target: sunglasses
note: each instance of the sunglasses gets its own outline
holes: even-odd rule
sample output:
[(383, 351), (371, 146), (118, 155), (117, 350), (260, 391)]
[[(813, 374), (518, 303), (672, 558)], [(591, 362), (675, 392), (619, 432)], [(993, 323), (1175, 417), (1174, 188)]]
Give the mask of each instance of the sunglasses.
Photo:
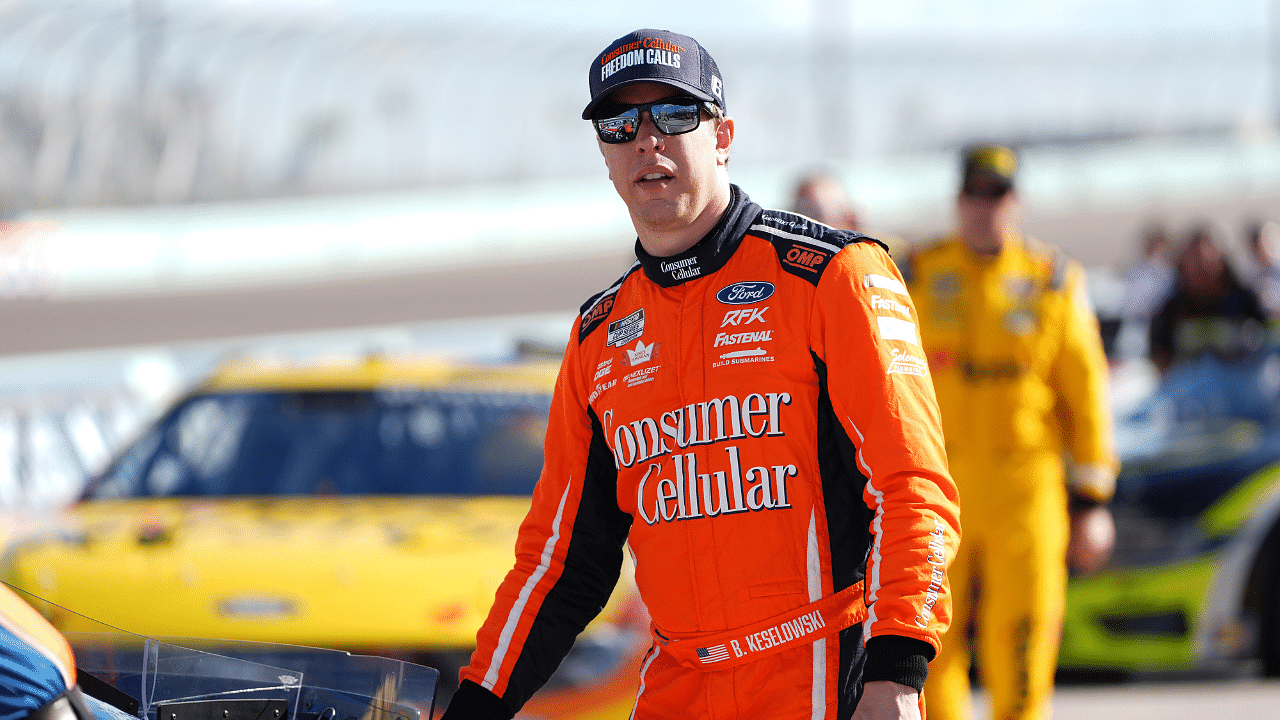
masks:
[(691, 97), (683, 96), (663, 99), (648, 103), (631, 105), (615, 104), (604, 106), (597, 111), (592, 120), (601, 141), (608, 144), (629, 143), (637, 136), (643, 112), (648, 112), (654, 125), (662, 134), (670, 136), (688, 133), (699, 127), (703, 103)]

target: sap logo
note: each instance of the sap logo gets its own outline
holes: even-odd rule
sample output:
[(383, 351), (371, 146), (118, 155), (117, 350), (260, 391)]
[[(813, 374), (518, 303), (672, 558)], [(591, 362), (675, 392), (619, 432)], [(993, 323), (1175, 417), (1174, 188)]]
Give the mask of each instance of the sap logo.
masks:
[(775, 286), (768, 282), (760, 281), (758, 282), (739, 282), (722, 288), (716, 295), (718, 301), (723, 304), (738, 305), (745, 305), (763, 301), (771, 297), (775, 290)]
[(793, 245), (787, 252), (784, 259), (786, 263), (799, 268), (815, 272), (817, 267), (825, 262), (828, 258), (828, 254), (820, 251), (798, 245)]
[(769, 309), (769, 305), (763, 308), (752, 308), (730, 311), (724, 316), (720, 327), (746, 325), (755, 322), (767, 322), (764, 313)]

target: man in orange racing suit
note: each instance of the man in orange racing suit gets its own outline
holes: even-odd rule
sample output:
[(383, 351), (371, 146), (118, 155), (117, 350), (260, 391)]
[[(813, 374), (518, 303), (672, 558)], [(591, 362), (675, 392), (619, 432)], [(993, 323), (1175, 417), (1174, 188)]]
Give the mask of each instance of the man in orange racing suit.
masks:
[[(993, 718), (1046, 718), (1051, 694), (1065, 594), (1067, 554), (1082, 571), (1096, 568), (1108, 555), (1115, 528), (1104, 504), (1113, 494), (1116, 470), (1107, 393), (1107, 367), (1097, 323), (1085, 294), (1083, 269), (1053, 247), (1022, 236), (1014, 229), (1016, 153), (1004, 146), (977, 146), (964, 153), (963, 184), (958, 201), (960, 232), (914, 253), (906, 270), (943, 418), (949, 462), (965, 508), (965, 536), (951, 573), (954, 604), (953, 631), (946, 636), (927, 686), (933, 718), (970, 718), (968, 624), (973, 589), (982, 589), (975, 617), (981, 675), (990, 695)], [(1074, 461), (1068, 478), (1062, 457), (1065, 452)], [(1075, 525), (1069, 533), (1068, 495)]]
[(592, 119), (611, 179), (637, 227), (636, 264), (614, 285), (585, 303), (570, 339), (552, 403), (544, 468), (516, 546), (516, 565), (503, 582), (445, 718), (511, 718), (550, 675), (585, 625), (600, 611), (619, 577), (624, 543), (634, 556), (638, 589), (652, 619), (654, 642), (642, 662), (634, 718), (919, 718), (920, 689), (949, 617), (946, 568), (959, 542), (957, 495), (946, 469), (939, 419), (910, 299), (892, 260), (877, 242), (784, 212), (764, 211), (728, 180), (726, 165), (734, 134), (717, 66), (694, 39), (661, 30), (639, 30), (612, 42), (590, 68), (591, 101), (582, 117)]

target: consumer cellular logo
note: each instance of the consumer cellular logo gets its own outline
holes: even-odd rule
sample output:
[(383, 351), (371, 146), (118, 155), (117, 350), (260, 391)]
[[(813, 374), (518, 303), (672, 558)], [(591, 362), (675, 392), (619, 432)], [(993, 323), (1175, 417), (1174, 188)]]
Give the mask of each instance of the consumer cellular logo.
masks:
[(775, 292), (775, 286), (771, 283), (762, 281), (754, 282), (739, 282), (722, 288), (716, 295), (718, 301), (724, 304), (737, 305), (753, 304), (768, 299)]

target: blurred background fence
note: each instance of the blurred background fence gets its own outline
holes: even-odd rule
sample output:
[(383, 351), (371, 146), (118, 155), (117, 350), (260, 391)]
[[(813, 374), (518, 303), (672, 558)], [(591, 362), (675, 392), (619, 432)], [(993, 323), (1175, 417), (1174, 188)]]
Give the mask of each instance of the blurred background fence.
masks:
[[(586, 66), (608, 39), (653, 22), (642, 7), (609, 11), (574, 2), (478, 3), (470, 7), (404, 0), (0, 0), (0, 253), (0, 507), (58, 505), (170, 398), (233, 353), (305, 347), (309, 352), (407, 350), (505, 358), (522, 337), (558, 337), (579, 303), (625, 269), (633, 233), (579, 112), (586, 99)], [(869, 229), (915, 241), (943, 231), (950, 222), (958, 146), (982, 139), (1017, 144), (1025, 158), (1021, 186), (1028, 229), (1089, 264), (1098, 301), (1115, 301), (1115, 271), (1132, 257), (1146, 222), (1214, 220), (1237, 232), (1248, 219), (1280, 217), (1280, 61), (1275, 0), (1093, 2), (871, 3), (862, 0), (738, 1), (665, 9), (660, 23), (698, 37), (719, 62), (737, 129), (731, 176), (765, 206), (786, 206), (798, 174), (817, 165), (836, 170), (860, 204)]]
[[(626, 30), (433, 21), (424, 14), (380, 22), (326, 3), (279, 6), (163, 0), (4, 0), (0, 10), (0, 195), (11, 209), (204, 201), (456, 185), (474, 182), (554, 180), (600, 173), (600, 164), (575, 110), (585, 101), (585, 68), (604, 41)], [(725, 73), (730, 110), (742, 121), (734, 161), (745, 167), (857, 160), (946, 150), (981, 137), (1028, 145), (1067, 145), (1158, 136), (1254, 138), (1271, 134), (1276, 121), (1275, 48), (1264, 4), (1234, 2), (1222, 4), (1223, 27), (1144, 32), (1104, 32), (1115, 19), (1099, 17), (1092, 34), (1035, 32), (998, 36), (959, 32), (949, 36), (857, 33), (851, 21), (866, 3), (819, 0), (807, 4), (814, 20), (793, 34), (769, 33), (730, 18), (717, 33), (699, 33)]]

